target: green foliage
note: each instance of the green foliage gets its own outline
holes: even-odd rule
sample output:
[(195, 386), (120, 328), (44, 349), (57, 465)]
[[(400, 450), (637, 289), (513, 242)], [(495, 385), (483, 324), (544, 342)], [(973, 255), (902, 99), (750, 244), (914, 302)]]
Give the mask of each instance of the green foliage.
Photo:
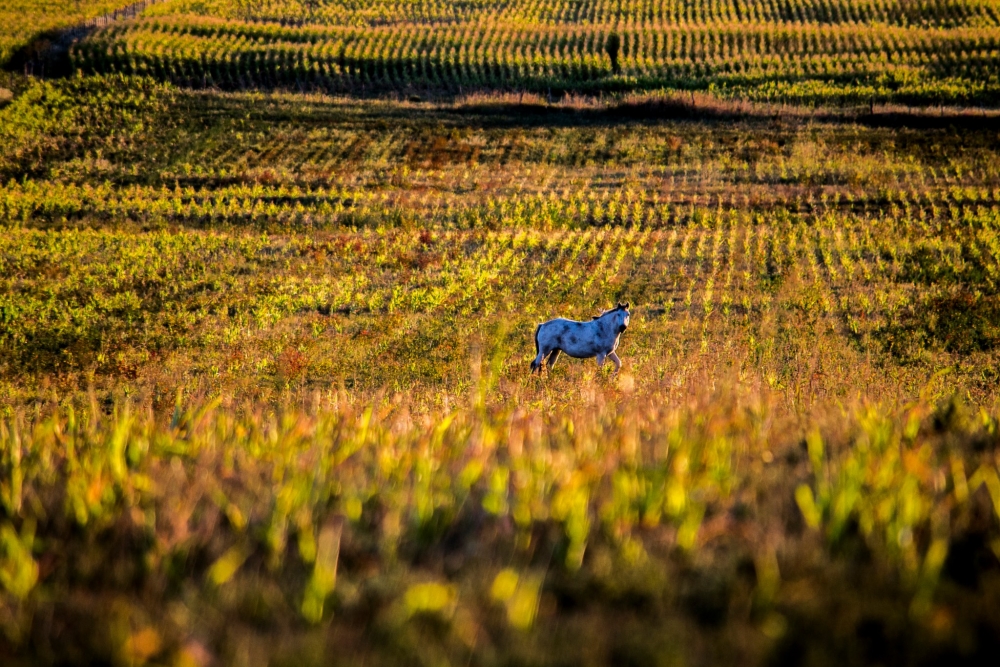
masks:
[(149, 79), (108, 77), (98, 80), (77, 79), (56, 83), (42, 81), (34, 82), (11, 104), (3, 109), (0, 127), (0, 143), (3, 147), (0, 159), (0, 179), (26, 179), (33, 176), (47, 175), (53, 163), (86, 152), (99, 160), (128, 161), (134, 159), (158, 111), (162, 110), (169, 97), (168, 89)]

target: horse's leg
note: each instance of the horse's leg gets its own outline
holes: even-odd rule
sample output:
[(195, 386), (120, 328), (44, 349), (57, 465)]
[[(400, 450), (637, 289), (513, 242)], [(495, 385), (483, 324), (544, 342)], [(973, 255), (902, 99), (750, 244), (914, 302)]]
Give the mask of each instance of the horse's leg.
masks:
[(547, 362), (547, 366), (550, 371), (554, 366), (559, 355), (561, 351), (559, 348), (555, 348), (551, 353), (548, 358)]
[(543, 360), (548, 352), (543, 349), (539, 349), (539, 351), (535, 359), (531, 363), (531, 372), (532, 374), (537, 370), (541, 376)]
[(614, 373), (617, 374), (621, 367), (621, 360), (614, 351), (613, 351), (608, 354), (607, 359), (611, 360), (615, 367)]
[(597, 364), (599, 369), (603, 367), (603, 364), (607, 355), (604, 353), (597, 353), (596, 358)]

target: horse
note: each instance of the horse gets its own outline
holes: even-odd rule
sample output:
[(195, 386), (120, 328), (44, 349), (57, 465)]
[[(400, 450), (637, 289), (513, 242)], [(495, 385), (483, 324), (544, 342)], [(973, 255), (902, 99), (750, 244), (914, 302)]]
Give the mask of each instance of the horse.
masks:
[(542, 323), (536, 328), (534, 336), (536, 351), (536, 356), (531, 365), (531, 373), (537, 372), (542, 373), (543, 360), (547, 358), (547, 366), (551, 371), (561, 351), (574, 358), (587, 358), (596, 357), (598, 368), (602, 367), (605, 359), (610, 359), (615, 366), (615, 374), (621, 369), (621, 362), (615, 351), (619, 344), (620, 335), (627, 329), (630, 321), (629, 303), (618, 303), (616, 307), (605, 311), (588, 322), (577, 321), (561, 318), (553, 319)]

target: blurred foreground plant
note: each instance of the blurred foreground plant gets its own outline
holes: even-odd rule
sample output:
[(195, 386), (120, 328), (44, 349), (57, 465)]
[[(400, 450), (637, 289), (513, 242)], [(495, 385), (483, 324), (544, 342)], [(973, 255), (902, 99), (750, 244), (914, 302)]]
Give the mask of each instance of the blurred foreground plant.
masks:
[[(778, 637), (786, 631), (785, 620), (766, 610), (781, 602), (782, 564), (790, 547), (769, 537), (786, 518), (761, 512), (748, 525), (746, 498), (793, 494), (807, 524), (822, 531), (832, 546), (855, 530), (904, 574), (917, 617), (929, 610), (950, 543), (984, 488), (1000, 509), (995, 447), (996, 416), (983, 412), (974, 419), (952, 418), (922, 402), (899, 413), (871, 407), (849, 413), (838, 431), (819, 418), (804, 438), (810, 464), (802, 468), (772, 452), (797, 451), (803, 433), (766, 395), (732, 390), (679, 405), (645, 396), (594, 391), (591, 404), (543, 410), (520, 404), (488, 408), (480, 401), (441, 413), (396, 398), (358, 406), (342, 391), (311, 409), (221, 408), (218, 401), (178, 408), (169, 422), (137, 406), (121, 405), (107, 415), (95, 404), (27, 419), (19, 415), (1, 424), (0, 617), (7, 639), (17, 645), (31, 626), (31, 609), (85, 586), (134, 596), (155, 609), (182, 593), (214, 606), (257, 586), (273, 586), (299, 624), (315, 624), (372, 597), (394, 601), (394, 624), (435, 621), (454, 627), (467, 644), (478, 636), (474, 608), (501, 609), (511, 630), (529, 631), (554, 603), (546, 597), (551, 573), (557, 582), (593, 576), (609, 547), (620, 568), (641, 570), (669, 553), (695, 563), (720, 540), (740, 539), (754, 562), (764, 635)], [(178, 613), (160, 622), (156, 655), (185, 650), (196, 628), (188, 615)], [(994, 550), (1000, 544), (999, 511), (987, 523)], [(137, 654), (131, 638), (112, 650), (118, 657)], [(457, 574), (478, 571), (471, 589)], [(142, 636), (146, 626), (137, 621), (129, 637)]]
[[(899, 566), (904, 576), (917, 589), (910, 612), (919, 616), (927, 613), (954, 534), (965, 530), (977, 505), (973, 500), (978, 492), (979, 506), (988, 505), (994, 527), (1000, 517), (1000, 463), (995, 446), (998, 430), (998, 416), (983, 410), (974, 415), (955, 400), (936, 408), (924, 402), (915, 403), (896, 416), (871, 407), (860, 411), (852, 420), (846, 433), (830, 448), (816, 429), (805, 438), (813, 475), (813, 485), (800, 484), (794, 495), (808, 525), (821, 530), (834, 546), (850, 532), (859, 532), (869, 544)], [(1000, 558), (1000, 537), (993, 531), (990, 548)], [(974, 471), (970, 478), (965, 471), (971, 467)]]

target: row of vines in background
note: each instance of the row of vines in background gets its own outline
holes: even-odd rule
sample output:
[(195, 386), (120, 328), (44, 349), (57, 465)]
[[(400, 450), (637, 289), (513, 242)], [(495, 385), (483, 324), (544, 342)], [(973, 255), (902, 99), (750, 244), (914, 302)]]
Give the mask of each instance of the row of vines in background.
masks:
[[(828, 21), (816, 21), (810, 8), (779, 18), (764, 14), (734, 18), (726, 11), (678, 23), (627, 4), (620, 15), (551, 22), (531, 11), (522, 14), (505, 3), (446, 21), (396, 20), (366, 24), (364, 8), (333, 3), (358, 20), (285, 22), (240, 19), (220, 5), (208, 10), (170, 2), (140, 20), (113, 25), (76, 45), (71, 56), (76, 69), (86, 72), (117, 72), (147, 75), (189, 86), (227, 88), (270, 87), (355, 93), (387, 91), (443, 91), (453, 93), (483, 89), (594, 92), (670, 88), (709, 89), (726, 96), (803, 102), (996, 103), (1000, 90), (997, 76), (1000, 38), (993, 4), (972, 5), (959, 21), (937, 21), (943, 5), (935, 2), (910, 10), (932, 18), (931, 22), (901, 18), (869, 24), (847, 11)], [(627, 18), (634, 9), (642, 19)]]
[[(6, 65), (10, 59), (18, 50), (29, 46), (39, 36), (75, 27), (88, 21), (132, 4), (129, 0), (5, 0), (0, 9), (0, 66)], [(38, 49), (48, 48), (50, 40), (43, 40)]]
[(641, 25), (652, 23), (749, 23), (764, 22), (916, 25), (929, 27), (994, 26), (1000, 24), (1000, 15), (995, 0), (927, 0), (918, 4), (899, 0), (798, 0), (789, 3), (772, 0), (638, 0), (627, 2), (608, 0), (478, 0), (460, 3), (443, 0), (375, 0), (368, 2), (344, 0), (174, 0), (169, 7), (154, 10), (151, 15), (168, 15), (180, 12), (285, 24), (356, 25), (374, 26), (395, 23), (447, 24), (473, 21), (483, 16), (543, 25), (558, 24), (604, 24), (617, 23)]
[(658, 228), (690, 224), (714, 226), (725, 220), (793, 220), (807, 225), (834, 217), (850, 220), (858, 216), (904, 222), (907, 228), (935, 233), (954, 226), (979, 225), (998, 216), (1000, 193), (996, 188), (964, 187), (936, 190), (886, 190), (869, 196), (800, 192), (775, 196), (720, 194), (705, 195), (682, 193), (651, 196), (631, 188), (580, 190), (576, 192), (511, 193), (501, 197), (491, 193), (474, 197), (451, 194), (434, 196), (405, 189), (374, 191), (363, 186), (264, 185), (251, 183), (239, 185), (114, 188), (107, 184), (57, 185), (31, 180), (0, 187), (0, 221), (38, 226), (62, 225), (93, 221), (185, 224), (199, 226), (247, 226), (265, 229), (333, 229), (339, 227), (414, 226), (418, 219), (424, 224), (459, 229), (527, 227), (544, 229), (618, 225)]
[(614, 31), (583, 29), (566, 32), (419, 28), (406, 35), (392, 29), (294, 34), (299, 29), (255, 28), (215, 24), (203, 32), (161, 30), (157, 22), (126, 27), (127, 33), (98, 35), (75, 48), (74, 63), (82, 71), (146, 74), (184, 84), (230, 88), (272, 86), (358, 92), (363, 90), (441, 88), (451, 90), (487, 88), (579, 90), (621, 90), (666, 87), (727, 89), (799, 81), (825, 81), (841, 97), (945, 102), (990, 101), (996, 94), (997, 35), (989, 31), (914, 36), (905, 32), (873, 37), (869, 28), (826, 33), (821, 29), (795, 33), (782, 28), (678, 29), (622, 35), (623, 53), (620, 63), (611, 61), (603, 47)]

